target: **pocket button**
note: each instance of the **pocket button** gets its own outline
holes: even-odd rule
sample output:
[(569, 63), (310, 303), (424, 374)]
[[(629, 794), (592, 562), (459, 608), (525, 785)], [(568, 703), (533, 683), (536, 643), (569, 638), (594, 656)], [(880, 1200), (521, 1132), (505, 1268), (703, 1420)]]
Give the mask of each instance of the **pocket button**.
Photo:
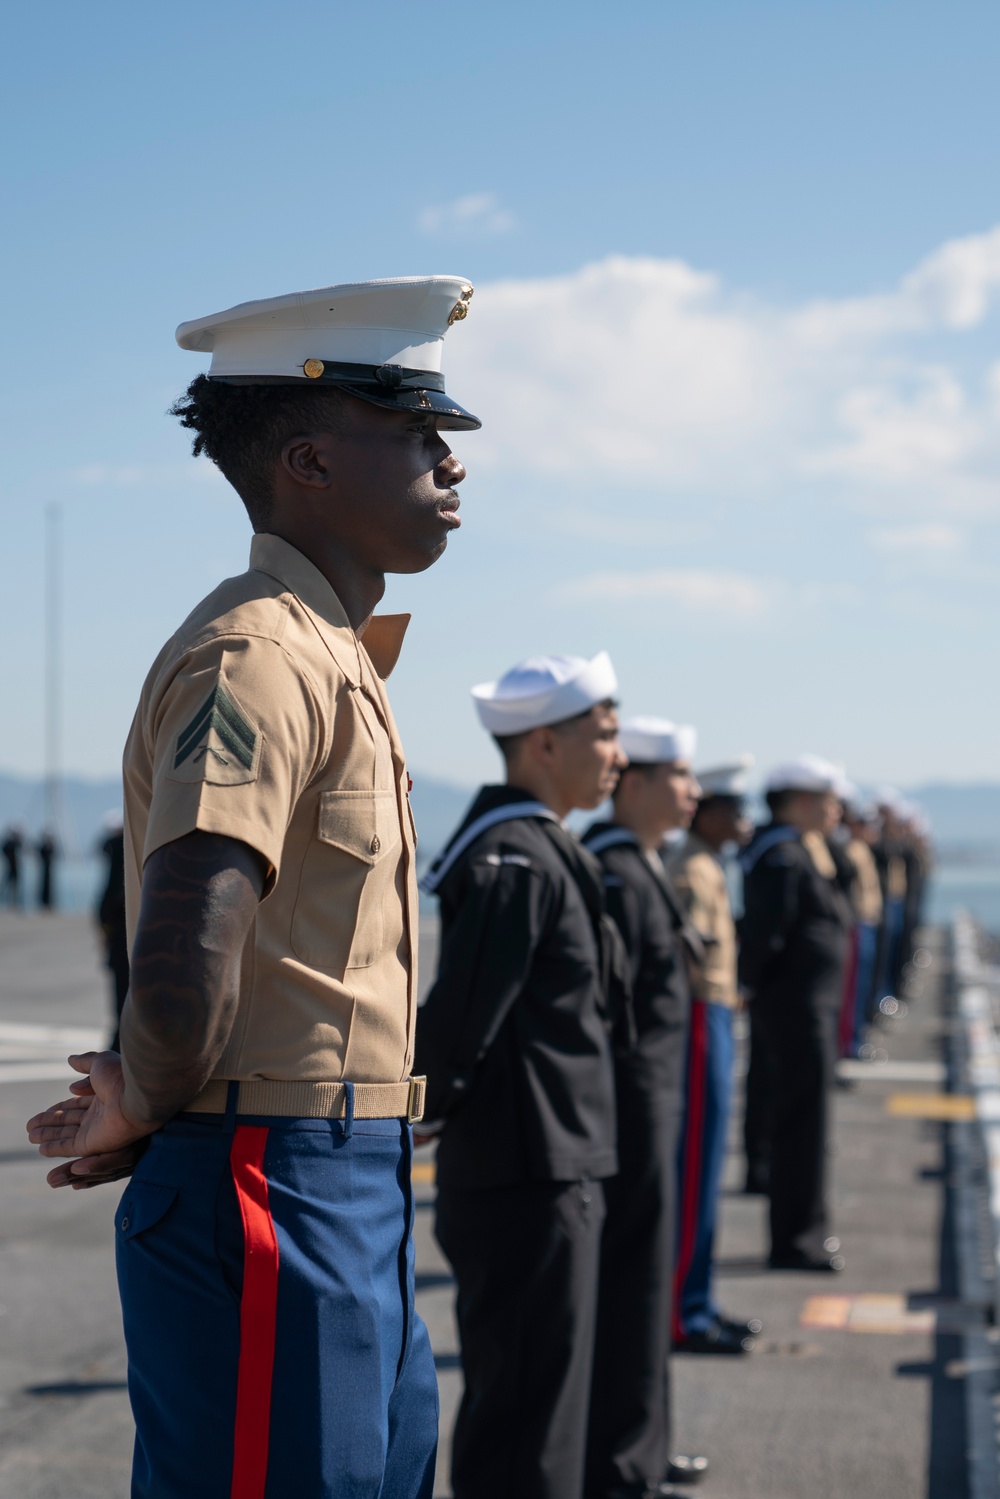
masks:
[(129, 1221), (128, 1217), (124, 1217), (121, 1222), (121, 1228), (122, 1232), (127, 1232), (129, 1225)]
[(371, 839), (370, 850), (373, 855), (379, 853), (381, 846), (380, 838), (376, 835)]

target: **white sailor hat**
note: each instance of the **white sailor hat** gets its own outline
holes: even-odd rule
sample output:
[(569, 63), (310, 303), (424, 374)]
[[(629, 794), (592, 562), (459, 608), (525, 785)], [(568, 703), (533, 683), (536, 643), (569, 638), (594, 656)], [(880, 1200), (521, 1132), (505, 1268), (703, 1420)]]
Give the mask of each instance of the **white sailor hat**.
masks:
[(668, 720), (649, 716), (633, 716), (622, 721), (619, 731), (620, 744), (629, 761), (635, 764), (653, 764), (692, 759), (696, 751), (697, 733), (693, 725), (677, 725)]
[(838, 792), (843, 783), (843, 775), (837, 766), (823, 758), (812, 754), (804, 754), (773, 769), (767, 778), (765, 789), (769, 792), (790, 791), (801, 791), (822, 793)]
[(862, 792), (861, 788), (849, 781), (844, 781), (838, 789), (838, 795), (844, 807), (846, 817), (852, 821), (864, 823), (873, 823), (878, 821), (878, 812), (876, 804)]
[(528, 658), (510, 669), (498, 681), (473, 686), (472, 695), (480, 721), (486, 730), (497, 737), (511, 736), (564, 721), (582, 714), (600, 703), (613, 699), (619, 686), (608, 652), (602, 651), (590, 660), (581, 657), (556, 655)]
[(748, 784), (748, 773), (755, 763), (755, 757), (751, 754), (747, 753), (740, 756), (734, 761), (721, 766), (697, 772), (697, 778), (701, 787), (703, 800), (712, 797), (727, 797), (737, 799), (746, 796)]
[(181, 348), (212, 353), (209, 379), (238, 384), (333, 386), (385, 408), (434, 411), (441, 429), (474, 430), (482, 423), (446, 394), (441, 369), (443, 338), (452, 324), (465, 318), (474, 288), (463, 278), (450, 276), (399, 278), (339, 285), (243, 303), (219, 313), (182, 323), (175, 334)]

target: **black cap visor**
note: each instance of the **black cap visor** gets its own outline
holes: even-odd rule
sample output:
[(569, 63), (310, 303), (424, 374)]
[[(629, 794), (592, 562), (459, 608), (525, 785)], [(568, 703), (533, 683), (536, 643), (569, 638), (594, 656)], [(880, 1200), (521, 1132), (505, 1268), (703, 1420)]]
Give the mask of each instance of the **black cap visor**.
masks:
[(223, 383), (265, 385), (297, 385), (315, 388), (334, 387), (365, 401), (387, 409), (433, 413), (438, 418), (438, 427), (443, 430), (477, 430), (482, 426), (481, 420), (455, 402), (444, 390), (444, 377), (439, 372), (416, 370), (394, 365), (370, 366), (317, 360), (306, 360), (302, 376), (261, 375), (209, 376)]
[(466, 431), (481, 429), (481, 420), (460, 406), (443, 391), (420, 389), (403, 389), (393, 393), (374, 392), (371, 388), (345, 384), (338, 387), (354, 396), (387, 409), (423, 412), (436, 415), (438, 429)]

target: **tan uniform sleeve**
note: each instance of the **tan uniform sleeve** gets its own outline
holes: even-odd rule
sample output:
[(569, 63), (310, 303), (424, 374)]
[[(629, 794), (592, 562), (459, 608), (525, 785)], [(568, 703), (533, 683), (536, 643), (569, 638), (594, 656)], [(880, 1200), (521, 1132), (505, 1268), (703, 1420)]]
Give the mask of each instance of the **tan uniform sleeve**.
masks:
[(157, 849), (197, 829), (239, 839), (261, 854), (271, 868), (266, 890), (270, 891), (280, 867), (283, 844), (294, 805), (324, 758), (324, 722), (314, 689), (298, 665), (276, 641), (263, 637), (220, 637), (187, 652), (158, 687), (146, 712), (144, 728), (152, 771), (151, 797), (142, 863)]
[(698, 850), (679, 861), (674, 874), (675, 887), (683, 900), (692, 925), (707, 942), (704, 959), (700, 964), (691, 964), (692, 985), (695, 997), (721, 1003), (731, 1007), (737, 1003), (735, 930), (723, 871), (711, 854)]
[(675, 876), (675, 886), (683, 901), (692, 924), (701, 935), (715, 937), (717, 899), (714, 873), (705, 855), (693, 854), (681, 864)]

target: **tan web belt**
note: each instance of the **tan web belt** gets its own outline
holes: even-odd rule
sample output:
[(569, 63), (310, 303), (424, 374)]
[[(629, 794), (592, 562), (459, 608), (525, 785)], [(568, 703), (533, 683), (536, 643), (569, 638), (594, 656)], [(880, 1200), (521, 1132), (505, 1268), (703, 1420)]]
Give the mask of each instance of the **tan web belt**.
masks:
[[(340, 1119), (345, 1116), (346, 1091), (343, 1083), (304, 1081), (258, 1079), (240, 1082), (236, 1110), (238, 1114), (298, 1118), (321, 1118)], [(354, 1083), (354, 1118), (361, 1119), (404, 1118), (409, 1122), (417, 1122), (423, 1117), (426, 1077), (416, 1076), (396, 1084)], [(193, 1101), (187, 1105), (184, 1112), (220, 1114), (226, 1113), (229, 1081), (221, 1079), (209, 1082)]]

